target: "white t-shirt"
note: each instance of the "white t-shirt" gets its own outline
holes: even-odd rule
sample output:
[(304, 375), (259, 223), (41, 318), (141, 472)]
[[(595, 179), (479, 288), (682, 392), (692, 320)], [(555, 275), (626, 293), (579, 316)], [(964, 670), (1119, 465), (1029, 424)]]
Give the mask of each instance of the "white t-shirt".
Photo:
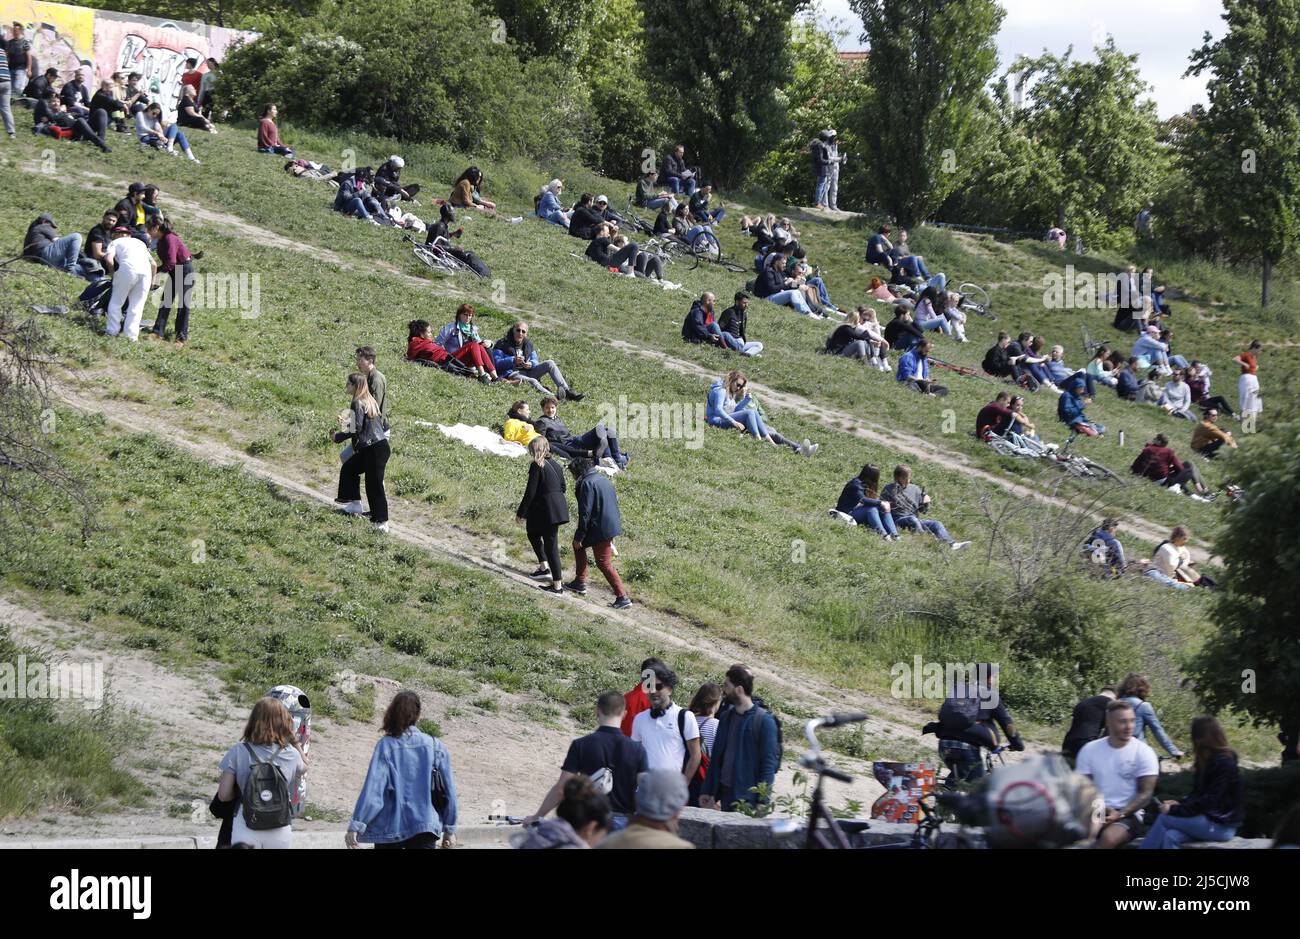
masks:
[(1108, 808), (1122, 809), (1136, 794), (1139, 777), (1159, 775), (1159, 761), (1151, 747), (1137, 738), (1131, 738), (1125, 746), (1117, 748), (1111, 745), (1107, 737), (1088, 742), (1080, 749), (1076, 762), (1076, 772), (1090, 776)]
[(1179, 568), (1190, 563), (1190, 554), (1185, 547), (1179, 548), (1171, 542), (1165, 542), (1154, 554), (1152, 560), (1156, 568), (1170, 577), (1175, 577)]
[(657, 719), (651, 717), (651, 710), (642, 711), (633, 719), (631, 739), (642, 743), (646, 751), (649, 770), (668, 769), (680, 772), (684, 768), (687, 750), (686, 741), (699, 738), (700, 734), (695, 715), (687, 710), (685, 717), (684, 737), (678, 726), (678, 713), (683, 709), (675, 703)]
[(151, 275), (151, 261), (149, 249), (141, 240), (132, 236), (123, 236), (114, 239), (110, 244), (106, 255), (114, 259), (116, 270), (147, 276)]

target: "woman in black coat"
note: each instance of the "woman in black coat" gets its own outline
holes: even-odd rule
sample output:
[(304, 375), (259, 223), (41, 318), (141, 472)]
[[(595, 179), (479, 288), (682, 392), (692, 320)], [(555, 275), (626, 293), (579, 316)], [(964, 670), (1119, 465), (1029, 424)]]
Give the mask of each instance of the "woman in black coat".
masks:
[(570, 522), (564, 473), (556, 461), (550, 458), (550, 446), (545, 437), (536, 437), (528, 445), (529, 454), (532, 458), (526, 490), (516, 514), (518, 523), (525, 524), (528, 537), (539, 563), (539, 568), (532, 573), (534, 577), (550, 576), (551, 584), (541, 586), (550, 593), (563, 593), (562, 574), (558, 535), (559, 526)]

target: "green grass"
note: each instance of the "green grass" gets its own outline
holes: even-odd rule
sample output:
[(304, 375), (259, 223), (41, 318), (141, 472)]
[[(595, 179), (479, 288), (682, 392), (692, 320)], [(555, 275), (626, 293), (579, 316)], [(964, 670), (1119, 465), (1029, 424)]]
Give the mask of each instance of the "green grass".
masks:
[[(325, 442), (355, 345), (375, 345), (397, 410), (389, 497), (504, 543), (522, 566), (528, 552), (511, 520), (526, 468), (454, 445), (412, 421), (498, 423), (515, 396), (402, 363), (407, 319), (449, 320), (456, 301), (416, 289), (386, 268), (422, 275), (394, 234), (332, 214), (327, 186), (288, 179), (279, 160), (252, 152), (248, 129), (195, 136), (201, 169), (124, 144), (107, 161), (84, 147), (62, 146), (56, 176), (25, 175), (0, 223), (0, 235), (13, 243), (37, 211), (52, 210), (68, 230), (81, 230), (118, 196), (87, 191), (85, 173), (159, 182), (164, 208), (189, 200), (337, 254), (364, 274), (173, 213), (189, 245), (206, 251), (199, 271), (260, 273), (262, 315), (248, 321), (229, 311), (196, 311), (187, 349), (109, 342), (75, 321), (49, 322), (61, 355), (89, 372), (110, 367), (104, 390), (160, 408), (180, 408), (175, 419), (274, 463), (333, 472), (335, 450)], [(113, 619), (130, 643), (221, 661), (237, 688), (250, 691), (289, 661), (319, 682), (343, 662), (377, 653), (427, 663), (431, 681), (477, 696), (479, 683), (564, 703), (577, 718), (601, 682), (621, 687), (625, 665), (644, 656), (644, 647), (599, 623), (534, 630), (534, 613), (501, 612), (455, 586), (473, 582), (489, 597), (500, 588), (445, 565), (438, 585), (405, 586), (432, 563), (415, 549), (383, 548), (390, 562), (348, 583), (369, 601), (354, 605), (332, 580), (371, 554), (365, 535), (312, 509), (274, 499), (245, 479), (151, 450), (149, 441), (130, 441), (139, 465), (186, 466), (185, 488), (203, 509), (174, 505), (161, 539), (109, 499), (102, 511), (133, 524), (114, 534), (113, 549), (144, 558), (166, 587), (144, 589), (77, 572), (75, 563), (31, 564), (10, 574), (50, 602), (96, 588), (77, 615)], [(926, 600), (979, 582), (997, 562), (979, 549), (955, 557), (927, 538), (909, 538), (891, 547), (826, 521), (825, 509), (864, 461), (892, 467), (901, 454), (778, 409), (771, 421), (786, 434), (824, 444), (814, 461), (711, 430), (699, 451), (667, 440), (623, 441), (635, 455), (631, 473), (617, 481), (626, 530), (619, 565), (635, 598), (766, 657), (851, 687), (884, 692), (891, 662), (1016, 653), (905, 610), (928, 609)], [(587, 429), (605, 402), (702, 402), (708, 382), (609, 348), (607, 336), (662, 351), (720, 374), (741, 363), (716, 351), (682, 345), (678, 329), (691, 297), (712, 289), (724, 301), (749, 278), (709, 267), (666, 272), (686, 289), (670, 292), (610, 275), (579, 257), (583, 244), (533, 217), (514, 227), (462, 212), (468, 246), (493, 267), (492, 283), (458, 283), (477, 303), (484, 337), (496, 339), (515, 317), (503, 305), (536, 310), (549, 320), (532, 331), (542, 357), (554, 357), (588, 400), (562, 410), (570, 427)], [(817, 353), (830, 327), (758, 301), (752, 306), (751, 331), (769, 350), (742, 365), (755, 380), (886, 428), (907, 431), (984, 469), (1039, 488), (1056, 480), (1044, 468), (999, 460), (967, 431), (995, 386), (943, 372), (954, 392), (941, 402), (902, 391), (890, 377)], [(972, 320), (965, 347), (938, 340), (937, 355), (976, 366), (999, 328), (1032, 330), (1067, 346), (1067, 361), (1080, 366), (1079, 324), (1108, 339), (1110, 313), (1044, 309), (1042, 277), (1062, 267), (1062, 255), (1034, 243), (1008, 246), (919, 228), (911, 243), (952, 281), (1017, 284), (993, 290), (1000, 323)], [(1180, 300), (1177, 350), (1215, 367), (1215, 392), (1235, 398), (1229, 359), (1253, 335), (1284, 341), (1298, 331), (1284, 313), (1262, 317), (1250, 307), (1250, 272), (1208, 271), (1205, 265), (1161, 261), (1166, 279), (1213, 307), (1214, 323), (1204, 323)], [(1155, 672), (1167, 711), (1179, 719), (1195, 705), (1177, 685), (1177, 661), (1208, 629), (1204, 597), (1179, 596), (1142, 581), (1113, 588), (1174, 622), (1173, 649), (1134, 645), (1132, 668)], [(841, 307), (853, 304), (870, 273), (861, 260), (864, 224), (800, 222), (804, 240)], [(980, 499), (1006, 497), (980, 480), (924, 459), (908, 459), (957, 536), (988, 540)], [(530, 216), (532, 191), (550, 175), (562, 175), (569, 191), (603, 191), (620, 207), (630, 188), (575, 169), (486, 164), (486, 194), (511, 214)], [(1110, 438), (1080, 447), (1122, 473), (1142, 440), (1161, 430), (1182, 435), (1190, 428), (1102, 394), (1089, 414), (1129, 437), (1124, 451)], [(1113, 512), (1135, 511), (1159, 524), (1189, 523), (1199, 543), (1211, 539), (1221, 511), (1136, 482), (1113, 494)], [(218, 561), (240, 566), (211, 584), (159, 576), (176, 561), (158, 552), (214, 522)], [(286, 127), (299, 153), (337, 165), (348, 147), (361, 163), (379, 163), (392, 143), (328, 137)], [(436, 148), (404, 147), (409, 177), (441, 192), (468, 158)], [(96, 492), (146, 485), (149, 505), (173, 498), (146, 472), (110, 479), (96, 457)], [(261, 616), (290, 614), (291, 628), (272, 629), (232, 602), (250, 584)], [(1054, 398), (1042, 393), (1027, 408), (1049, 439), (1057, 439)], [(1268, 350), (1264, 388), (1298, 363), (1295, 348)], [(723, 246), (744, 260), (749, 246), (730, 217), (721, 227)], [(1068, 257), (1080, 271), (1121, 270), (1125, 259)], [(177, 625), (172, 610), (201, 610), (217, 623)], [(47, 142), (22, 137), (16, 159), (34, 160)], [(342, 645), (332, 645), (318, 619), (347, 624)], [(380, 625), (360, 623), (369, 603), (395, 614)], [(518, 670), (525, 646), (546, 662), (533, 673)], [(1278, 285), (1279, 309), (1295, 309), (1295, 284)], [(275, 523), (251, 520), (245, 497), (268, 510)], [(430, 613), (456, 624), (448, 637), (428, 626)], [(1205, 470), (1212, 484), (1232, 471), (1225, 460)], [(1022, 537), (1034, 521), (1021, 517), (1010, 532)]]

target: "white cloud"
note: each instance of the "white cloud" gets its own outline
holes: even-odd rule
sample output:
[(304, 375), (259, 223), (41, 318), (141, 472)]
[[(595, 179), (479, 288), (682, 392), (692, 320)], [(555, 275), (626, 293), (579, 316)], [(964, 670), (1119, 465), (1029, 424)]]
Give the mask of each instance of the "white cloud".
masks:
[[(1205, 31), (1220, 37), (1223, 31), (1221, 0), (999, 0), (1007, 13), (997, 40), (1003, 68), (1021, 54), (1036, 55), (1044, 49), (1059, 54), (1072, 44), (1076, 58), (1088, 57), (1099, 36), (1113, 35), (1120, 50), (1136, 54), (1144, 80), (1151, 84), (1160, 115), (1167, 118), (1205, 100), (1205, 78), (1183, 78), (1191, 51), (1201, 45)], [(820, 20), (839, 19), (849, 31), (840, 48), (860, 49), (862, 26), (846, 0), (817, 0)]]

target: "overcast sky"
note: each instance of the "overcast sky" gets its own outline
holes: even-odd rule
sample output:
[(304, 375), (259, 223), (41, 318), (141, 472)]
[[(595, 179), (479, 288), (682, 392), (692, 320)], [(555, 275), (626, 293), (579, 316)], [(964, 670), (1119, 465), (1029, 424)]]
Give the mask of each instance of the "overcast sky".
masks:
[[(1221, 0), (998, 0), (1007, 12), (998, 39), (1002, 71), (1019, 54), (1038, 55), (1044, 48), (1058, 55), (1073, 44), (1075, 58), (1090, 58), (1093, 46), (1107, 33), (1114, 35), (1117, 46), (1126, 53), (1137, 53), (1142, 76), (1153, 88), (1151, 93), (1162, 119), (1182, 112), (1195, 103), (1205, 103), (1205, 79), (1183, 77), (1191, 50), (1200, 46), (1207, 31), (1217, 38), (1223, 33)], [(823, 23), (837, 17), (850, 32), (840, 43), (841, 50), (866, 48), (861, 39), (862, 25), (846, 0), (816, 0)]]

